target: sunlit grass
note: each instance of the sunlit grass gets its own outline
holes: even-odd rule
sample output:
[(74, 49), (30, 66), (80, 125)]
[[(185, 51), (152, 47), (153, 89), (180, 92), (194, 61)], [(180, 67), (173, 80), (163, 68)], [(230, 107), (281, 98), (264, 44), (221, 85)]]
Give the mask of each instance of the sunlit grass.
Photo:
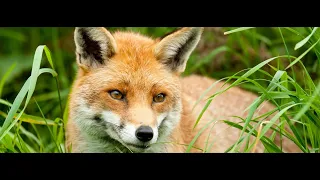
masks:
[[(259, 89), (260, 96), (248, 107), (249, 115), (243, 120), (242, 125), (228, 121), (224, 121), (229, 125), (242, 130), (238, 140), (225, 152), (238, 152), (242, 143), (248, 141), (251, 135), (256, 136), (256, 141), (245, 146), (244, 152), (251, 152), (255, 146), (257, 141), (262, 141), (267, 152), (282, 152), (281, 148), (274, 144), (272, 140), (264, 136), (272, 127), (274, 132), (287, 137), (292, 141), (300, 148), (302, 152), (319, 152), (320, 136), (320, 120), (319, 113), (320, 97), (319, 93), (320, 89), (320, 82), (316, 85), (301, 61), (307, 53), (308, 53), (319, 43), (320, 38), (298, 57), (288, 55), (278, 56), (265, 60), (254, 67), (248, 70), (242, 75), (233, 76), (229, 77), (227, 81), (234, 79), (231, 85), (211, 95), (199, 116), (195, 125), (200, 121), (203, 114), (209, 106), (213, 99), (220, 94), (235, 86), (237, 86), (242, 82), (251, 83)], [(252, 119), (255, 112), (264, 101), (269, 101), (276, 105), (276, 113), (267, 123), (263, 120), (273, 113), (268, 112), (261, 116), (261, 118)], [(291, 67), (298, 63), (302, 66), (304, 77), (303, 81), (304, 85), (303, 87), (290, 76), (287, 71)], [(284, 58), (286, 57), (293, 60), (285, 69), (276, 68), (269, 64), (279, 58)], [(270, 84), (266, 87), (260, 84), (260, 81), (251, 76), (258, 71), (263, 72), (273, 79), (263, 79)], [(274, 73), (273, 76), (267, 72), (262, 70), (262, 66), (270, 65)], [(304, 39), (295, 45), (295, 50), (305, 45), (308, 42)], [(228, 33), (239, 32), (247, 29), (239, 28), (239, 31), (233, 30)], [(284, 127), (289, 127), (293, 134), (288, 133)], [(312, 38), (312, 34), (316, 31), (316, 27), (308, 37), (308, 39)], [(299, 131), (297, 124), (302, 126), (303, 132)], [(260, 127), (260, 132), (257, 131), (258, 124)], [(276, 123), (279, 118), (281, 120)], [(245, 136), (244, 132), (248, 133)]]
[[(51, 58), (51, 54), (49, 50), (46, 46), (39, 46), (36, 50), (34, 57), (31, 75), (27, 80), (16, 97), (14, 101), (10, 107), (9, 114), (1, 113), (5, 118), (4, 122), (0, 130), (0, 141), (3, 146), (9, 151), (15, 152), (14, 148), (16, 144), (21, 152), (35, 152), (34, 148), (32, 148), (32, 145), (27, 144), (21, 137), (21, 133), (27, 132), (24, 128), (20, 130), (22, 122), (26, 122), (32, 124), (40, 124), (48, 126), (48, 128), (51, 134), (55, 144), (60, 144), (57, 147), (58, 152), (62, 152), (61, 146), (64, 145), (63, 141), (59, 142), (55, 141), (58, 136), (57, 132), (53, 135), (49, 126), (49, 125), (53, 126), (53, 129), (57, 129), (59, 125), (61, 130), (64, 127), (57, 121), (47, 120), (44, 116), (40, 118), (36, 116), (31, 116), (24, 113), (24, 112), (30, 101), (36, 88), (38, 78), (41, 74), (46, 73), (50, 73), (54, 77), (58, 76), (54, 68), (53, 62)], [(40, 68), (42, 57), (43, 51), (44, 51), (51, 67), (52, 68)], [(34, 145), (39, 145), (40, 140), (33, 135), (30, 143)], [(22, 104), (25, 99), (24, 107), (21, 110), (19, 109)], [(24, 133), (24, 135), (30, 135), (33, 133)], [(45, 149), (45, 147), (39, 147), (36, 149)], [(18, 137), (19, 143), (15, 143)]]

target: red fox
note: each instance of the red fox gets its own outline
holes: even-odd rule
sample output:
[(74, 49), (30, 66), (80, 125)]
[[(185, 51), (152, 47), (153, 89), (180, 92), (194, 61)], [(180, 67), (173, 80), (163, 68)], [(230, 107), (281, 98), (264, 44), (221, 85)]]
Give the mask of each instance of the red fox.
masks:
[[(182, 78), (182, 74), (185, 70), (189, 57), (196, 47), (201, 37), (203, 31), (203, 27), (183, 27), (159, 38), (153, 38), (134, 32), (123, 32), (119, 31), (112, 33), (102, 27), (76, 27), (74, 33), (76, 59), (79, 69), (70, 94), (69, 113), (69, 118), (66, 129), (66, 147), (74, 152), (102, 153), (107, 152), (162, 153), (181, 153), (186, 152), (191, 142), (194, 143), (189, 152), (224, 152), (234, 144), (239, 138), (240, 130), (218, 120), (229, 120), (235, 122), (240, 121), (235, 116), (245, 117), (244, 111), (258, 96), (237, 87), (232, 88), (216, 97), (200, 120), (198, 125), (194, 128), (197, 117), (206, 103), (205, 98), (193, 110), (192, 107), (199, 98), (216, 80), (198, 75), (193, 75)], [(300, 152), (299, 148), (290, 140), (283, 138), (283, 152)], [(271, 103), (265, 103), (257, 115), (265, 113), (275, 108)], [(222, 86), (224, 82), (218, 82), (206, 95), (211, 95)], [(209, 126), (197, 137), (198, 133), (211, 120), (216, 120), (213, 126)], [(255, 152), (264, 152), (264, 146), (259, 142)]]

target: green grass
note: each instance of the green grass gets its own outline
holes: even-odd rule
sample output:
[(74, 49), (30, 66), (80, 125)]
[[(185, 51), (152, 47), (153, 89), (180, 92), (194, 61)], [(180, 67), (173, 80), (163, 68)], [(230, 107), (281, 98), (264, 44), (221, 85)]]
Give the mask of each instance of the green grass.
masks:
[[(213, 99), (234, 86), (238, 86), (255, 93), (259, 96), (247, 109), (249, 115), (243, 119), (239, 118), (240, 123), (235, 123), (225, 119), (214, 119), (205, 128), (211, 128), (216, 122), (220, 121), (241, 130), (241, 134), (235, 144), (226, 150), (226, 152), (238, 152), (241, 145), (245, 144), (244, 152), (253, 152), (255, 148), (255, 143), (261, 141), (265, 147), (265, 152), (282, 152), (282, 147), (274, 144), (274, 137), (276, 133), (291, 140), (305, 153), (319, 152), (320, 140), (320, 99), (319, 95), (320, 89), (319, 73), (320, 57), (320, 31), (316, 28), (303, 27), (287, 28), (227, 28), (205, 29), (202, 41), (190, 58), (184, 75), (195, 73), (226, 81), (231, 84), (215, 94), (211, 94), (203, 111), (209, 106)], [(6, 45), (0, 48), (0, 152), (68, 152), (64, 146), (64, 126), (67, 119), (67, 98), (76, 70), (73, 40), (73, 28), (5, 28), (0, 31), (0, 41)], [(157, 37), (169, 32), (175, 28), (110, 28), (111, 31), (122, 29), (136, 31), (150, 36)], [(258, 117), (253, 116), (263, 101), (268, 101), (274, 104), (276, 108)], [(187, 153), (191, 150), (193, 144), (197, 137), (187, 146)], [(264, 134), (271, 129), (274, 136), (268, 137)], [(257, 141), (249, 143), (249, 136), (255, 136)], [(209, 151), (213, 144), (208, 143), (204, 152)], [(292, 133), (284, 129), (285, 125), (289, 127)], [(201, 121), (202, 112), (196, 120)], [(265, 121), (267, 117), (271, 117), (269, 121)]]

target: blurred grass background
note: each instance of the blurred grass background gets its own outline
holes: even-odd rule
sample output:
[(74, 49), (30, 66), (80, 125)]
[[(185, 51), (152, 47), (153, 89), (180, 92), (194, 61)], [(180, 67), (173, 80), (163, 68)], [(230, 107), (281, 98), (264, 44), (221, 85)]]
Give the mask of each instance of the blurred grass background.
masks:
[[(50, 49), (55, 68), (58, 74), (61, 102), (59, 101), (56, 82), (50, 75), (46, 74), (39, 76), (36, 88), (33, 97), (37, 101), (31, 100), (25, 111), (26, 114), (42, 117), (39, 107), (46, 118), (54, 120), (58, 117), (62, 118), (60, 103), (65, 109), (67, 97), (77, 69), (75, 61), (73, 34), (74, 28), (70, 27), (45, 27), (41, 28), (29, 27), (15, 27), (13, 28), (0, 28), (0, 81), (0, 98), (8, 102), (13, 102), (26, 80), (30, 76), (35, 50), (40, 45), (45, 45)], [(308, 27), (282, 28), (255, 28), (240, 32), (224, 36), (224, 32), (234, 29), (230, 27), (206, 27), (204, 31), (202, 39), (194, 52), (191, 56), (184, 75), (195, 73), (219, 79), (232, 75), (244, 69), (251, 68), (265, 60), (272, 57), (289, 54), (297, 57), (307, 50), (316, 40), (320, 38), (320, 33), (317, 31), (304, 47), (294, 50), (295, 45), (310, 34), (313, 29)], [(311, 53), (306, 54), (301, 60), (314, 82), (318, 82), (319, 78), (319, 54), (320, 46), (318, 43)], [(175, 29), (172, 27), (114, 27), (108, 28), (111, 32), (119, 30), (130, 30), (154, 37), (159, 37)], [(26, 130), (37, 134), (41, 134), (41, 140), (45, 143), (50, 144), (51, 138), (47, 128), (41, 125), (35, 130), (34, 125), (27, 123), (21, 123)], [(303, 69), (299, 66), (294, 66), (294, 71), (288, 71), (291, 77), (295, 77), (297, 81), (303, 88), (305, 84), (304, 80), (305, 76)], [(283, 69), (291, 63), (287, 58), (280, 59), (269, 63), (276, 67)], [(4, 113), (8, 113), (9, 107), (0, 103), (0, 112), (2, 112), (2, 117), (0, 114), (0, 125), (4, 122), (5, 118)], [(240, 86), (256, 93), (259, 91), (255, 85), (245, 83)], [(266, 75), (262, 73), (255, 73), (252, 78), (261, 79), (267, 79)], [(271, 67), (264, 65), (263, 70), (274, 73)], [(43, 60), (41, 66), (44, 67), (49, 67), (48, 61)], [(50, 145), (44, 151), (50, 152), (54, 145)], [(30, 136), (25, 135), (26, 142)], [(264, 87), (269, 84), (266, 80)], [(43, 134), (48, 134), (48, 136), (43, 136)], [(258, 82), (262, 84), (265, 82)]]

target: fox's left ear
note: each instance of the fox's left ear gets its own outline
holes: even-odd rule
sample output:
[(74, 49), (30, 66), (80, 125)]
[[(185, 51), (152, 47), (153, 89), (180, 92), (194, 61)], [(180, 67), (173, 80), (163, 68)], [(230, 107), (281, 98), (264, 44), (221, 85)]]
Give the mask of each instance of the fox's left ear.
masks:
[(154, 51), (157, 59), (161, 62), (168, 66), (171, 70), (175, 72), (180, 73), (184, 72), (186, 65), (190, 55), (193, 51), (197, 45), (200, 40), (203, 31), (203, 27), (184, 27), (186, 28), (181, 28), (167, 35), (161, 39), (155, 47)]

